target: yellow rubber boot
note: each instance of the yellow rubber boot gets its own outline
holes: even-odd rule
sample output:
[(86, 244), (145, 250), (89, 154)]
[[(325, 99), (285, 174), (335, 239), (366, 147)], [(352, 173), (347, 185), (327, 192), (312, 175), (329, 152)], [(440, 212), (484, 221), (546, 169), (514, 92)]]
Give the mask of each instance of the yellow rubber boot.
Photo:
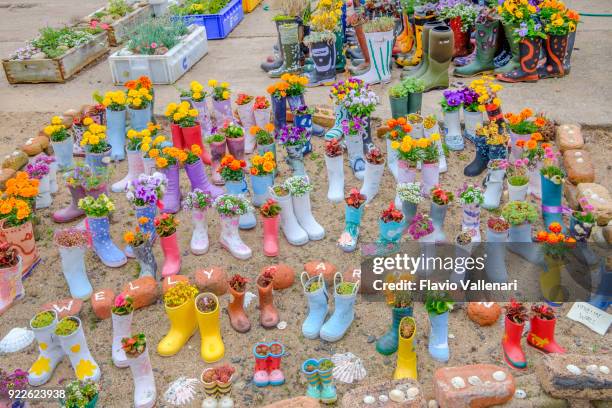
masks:
[(177, 354), (180, 350), (193, 335), (197, 327), (195, 312), (195, 307), (193, 301), (188, 301), (180, 306), (174, 307), (165, 306), (166, 313), (170, 322), (170, 329), (165, 337), (159, 342), (157, 349), (158, 354), (162, 356), (171, 356)]
[[(208, 363), (216, 362), (224, 357), (225, 347), (221, 337), (220, 326), (220, 311), (219, 302), (217, 296), (212, 293), (201, 293), (195, 299), (195, 310), (201, 338), (201, 356), (204, 361)], [(202, 305), (207, 304), (212, 305), (214, 301), (214, 309), (211, 311), (203, 311)]]
[(409, 20), (407, 15), (403, 12), (402, 18), (404, 29), (402, 33), (398, 36), (397, 41), (400, 47), (400, 53), (405, 54), (409, 53), (414, 45), (415, 40), (412, 25)]
[[(416, 325), (414, 319), (411, 317), (405, 317), (400, 321), (399, 330), (399, 336), (397, 358), (397, 365), (392, 379), (401, 379), (408, 378), (417, 379), (417, 359), (414, 345), (414, 341), (416, 333)], [(413, 329), (412, 333), (409, 338), (402, 337), (402, 327), (407, 324), (412, 325)]]

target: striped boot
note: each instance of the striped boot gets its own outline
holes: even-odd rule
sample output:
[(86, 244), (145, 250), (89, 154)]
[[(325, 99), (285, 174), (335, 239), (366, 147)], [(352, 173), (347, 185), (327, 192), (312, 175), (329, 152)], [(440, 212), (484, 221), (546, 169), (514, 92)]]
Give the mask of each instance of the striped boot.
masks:
[(306, 395), (317, 400), (321, 399), (321, 383), (318, 370), (319, 362), (314, 359), (310, 359), (305, 361), (302, 365), (302, 371), (306, 377), (307, 381), (307, 388)]
[[(319, 367), (318, 374), (321, 385), (321, 389), (320, 400), (325, 404), (331, 404), (337, 401), (337, 397), (336, 388), (333, 382), (333, 364), (331, 364), (331, 367), (323, 371)], [(332, 362), (328, 359), (322, 359), (318, 362), (320, 367), (324, 362)]]

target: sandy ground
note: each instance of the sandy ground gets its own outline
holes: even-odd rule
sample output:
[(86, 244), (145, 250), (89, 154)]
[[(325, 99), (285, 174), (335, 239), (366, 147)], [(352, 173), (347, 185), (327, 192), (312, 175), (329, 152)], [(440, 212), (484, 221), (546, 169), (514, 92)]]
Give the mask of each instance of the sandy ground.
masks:
[[(362, 358), (368, 371), (367, 381), (390, 379), (395, 366), (395, 356), (383, 357), (376, 352), (370, 336), (380, 337), (390, 323), (390, 312), (384, 304), (357, 300), (355, 321), (344, 339), (332, 344), (303, 338), (300, 329), (308, 308), (300, 287), (296, 287), (275, 294), (275, 302), (288, 326), (285, 330), (265, 330), (256, 323), (260, 315), (253, 303), (247, 311), (254, 327), (248, 334), (238, 334), (232, 330), (225, 309), (220, 320), (226, 349), (225, 362), (232, 362), (238, 368), (233, 395), (239, 407), (256, 406), (305, 393), (305, 381), (298, 369), (306, 358), (330, 356), (335, 353), (350, 351)], [(575, 120), (588, 125), (609, 125), (611, 113), (606, 91), (610, 86), (609, 79), (590, 62), (595, 58), (608, 58), (602, 38), (610, 38), (610, 29), (602, 19), (589, 19), (582, 35), (578, 37), (574, 69), (571, 76), (563, 79), (509, 86), (502, 95), (506, 110), (516, 110), (526, 106), (547, 111), (559, 120)], [(107, 62), (102, 61), (65, 84), (11, 86), (0, 79), (0, 155), (10, 152), (12, 146), (34, 135), (51, 114), (88, 103), (92, 90), (112, 88)], [(205, 81), (210, 78), (229, 81), (235, 90), (261, 94), (272, 81), (255, 68), (273, 43), (272, 27), (267, 21), (271, 14), (260, 7), (239, 26), (229, 39), (210, 43), (210, 54), (179, 81), (178, 86), (184, 86), (194, 79)], [(343, 204), (330, 204), (326, 199), (327, 186), (322, 140), (314, 140), (315, 151), (307, 160), (307, 170), (316, 187), (311, 196), (315, 217), (326, 229), (325, 240), (294, 248), (281, 237), (281, 254), (277, 259), (294, 267), (299, 274), (305, 262), (322, 258), (343, 270), (359, 263), (359, 254), (345, 254), (334, 245), (344, 226)], [(25, 284), (27, 296), (0, 318), (0, 338), (13, 327), (25, 327), (42, 303), (70, 296), (62, 275), (59, 255), (50, 238), (57, 225), (50, 221), (50, 214), (70, 201), (67, 190), (62, 186), (51, 208), (38, 213), (38, 244), (43, 260)], [(56, 0), (51, 4), (24, 0), (20, 3), (0, 1), (0, 19), (5, 22), (0, 29), (0, 52), (6, 54), (34, 35), (41, 23), (56, 24), (85, 15), (105, 2), (97, 0), (83, 4), (74, 0)], [(228, 274), (240, 273), (254, 279), (261, 268), (277, 261), (263, 256), (261, 249), (261, 225), (240, 235), (254, 250), (254, 257), (248, 261), (235, 261), (216, 241), (219, 231), (218, 218), (212, 215), (209, 232), (212, 244), (208, 254), (198, 257), (188, 253), (190, 231), (188, 214), (178, 214), (182, 223), (179, 229), (180, 245), (184, 252), (182, 273), (193, 278), (196, 269), (214, 265), (222, 266)], [(114, 368), (110, 356), (111, 320), (97, 321), (87, 302), (81, 314), (90, 348), (102, 371), (101, 407), (123, 407), (132, 405), (132, 384), (129, 370)], [(468, 319), (463, 310), (457, 310), (450, 317), (450, 366), (477, 363), (501, 364), (501, 346), (502, 326), (478, 327)], [(277, 340), (286, 344), (287, 354), (282, 364), (287, 380), (284, 386), (259, 389), (251, 383), (254, 362), (250, 349), (255, 342)], [(151, 353), (159, 397), (171, 382), (180, 376), (197, 378), (207, 365), (199, 358), (200, 339), (197, 333), (178, 355), (166, 359)], [(609, 337), (603, 338), (579, 324), (564, 318), (558, 321), (557, 339), (570, 353), (611, 353)], [(427, 351), (428, 319), (421, 304), (415, 306), (419, 381), (430, 397), (433, 372), (444, 365), (431, 359)], [(86, 260), (89, 276), (95, 289), (106, 288), (118, 289), (137, 274), (134, 259), (121, 269), (106, 268), (89, 252)], [(604, 130), (589, 129), (585, 135), (595, 163), (598, 181), (610, 189), (612, 185), (608, 151), (612, 146), (612, 135)], [(135, 312), (133, 332), (143, 331), (154, 347), (169, 329), (162, 303)], [(377, 215), (394, 197), (393, 177), (386, 171), (379, 196), (366, 208), (362, 230), (362, 242), (374, 241), (378, 235)], [(448, 172), (441, 177), (442, 185), (455, 190), (465, 181), (461, 170), (473, 157), (473, 149), (469, 144), (464, 152), (450, 154)], [(126, 204), (122, 194), (111, 194), (118, 204), (111, 233), (118, 243), (125, 226), (118, 220), (134, 223), (134, 213)], [(34, 345), (24, 352), (0, 357), (0, 368), (28, 368), (38, 355)], [(460, 230), (461, 208), (455, 203), (448, 211), (446, 231), (450, 237)], [(533, 367), (541, 360), (541, 354), (527, 348), (529, 367), (525, 372), (515, 373), (533, 387)], [(61, 363), (48, 386), (52, 387), (75, 376), (67, 360)], [(159, 86), (157, 110), (179, 96), (173, 86)], [(424, 97), (424, 114), (438, 113), (439, 92), (431, 92)], [(309, 104), (326, 103), (327, 89), (308, 90)], [(390, 111), (383, 89), (376, 87), (384, 102), (374, 115), (385, 119)], [(346, 188), (361, 186), (346, 167)], [(120, 163), (112, 180), (119, 180), (126, 170), (126, 163)], [(588, 1), (583, 6), (595, 12), (598, 2)], [(353, 386), (338, 383), (339, 396)], [(558, 313), (564, 316), (572, 305), (566, 303)], [(203, 393), (201, 387), (193, 406), (199, 406)], [(183, 192), (188, 190), (188, 179), (182, 174)], [(523, 406), (545, 406), (528, 399)], [(158, 244), (155, 249), (158, 262), (163, 260)], [(280, 169), (282, 178), (289, 174), (283, 163)], [(248, 56), (236, 51), (248, 49)], [(225, 308), (229, 298), (220, 300)], [(49, 402), (37, 406), (56, 406)], [(157, 405), (164, 406), (161, 396)], [(480, 183), (481, 176), (472, 182)], [(252, 284), (248, 289), (257, 292)], [(483, 220), (489, 216), (485, 210)]]

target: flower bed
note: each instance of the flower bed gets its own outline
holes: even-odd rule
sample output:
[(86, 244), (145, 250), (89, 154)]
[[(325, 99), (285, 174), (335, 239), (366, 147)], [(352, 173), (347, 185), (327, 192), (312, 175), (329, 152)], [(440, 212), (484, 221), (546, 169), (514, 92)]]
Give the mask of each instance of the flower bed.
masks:
[(187, 25), (193, 24), (206, 27), (206, 31), (208, 35), (208, 39), (222, 39), (228, 36), (233, 29), (244, 19), (244, 12), (242, 2), (244, 0), (232, 0), (222, 9), (216, 14), (194, 14), (179, 16), (174, 16), (173, 19), (181, 19)]
[[(152, 16), (153, 12), (153, 8), (149, 4), (143, 5), (139, 2), (131, 11), (115, 20), (108, 19), (105, 14), (107, 7), (100, 8), (87, 17), (92, 24), (98, 25), (105, 29), (107, 33), (110, 46), (117, 46), (126, 40), (134, 28), (142, 23)], [(98, 23), (93, 23), (95, 21)]]

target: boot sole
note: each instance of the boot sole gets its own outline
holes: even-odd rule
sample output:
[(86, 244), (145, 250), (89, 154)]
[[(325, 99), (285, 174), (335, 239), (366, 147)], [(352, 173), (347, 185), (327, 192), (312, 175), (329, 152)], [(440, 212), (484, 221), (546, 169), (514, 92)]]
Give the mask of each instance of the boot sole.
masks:
[(332, 399), (320, 399), (320, 401), (324, 404), (332, 404), (336, 402), (337, 401), (337, 397), (336, 397)]
[(523, 82), (532, 83), (536, 82), (540, 79), (538, 75), (536, 74), (537, 75), (527, 77), (524, 79), (517, 79), (517, 80), (509, 78), (506, 78), (501, 75), (497, 75), (496, 78), (497, 80), (508, 83), (518, 83)]
[(464, 78), (473, 77), (479, 75), (488, 75), (494, 72), (494, 70), (484, 70), (486, 71), (482, 71), (472, 74), (463, 74), (453, 71), (453, 76)]
[(230, 250), (229, 246), (225, 244), (222, 242), (219, 243), (231, 254), (231, 255), (237, 259), (242, 260), (246, 260), (252, 257), (252, 254), (247, 256), (245, 255), (241, 255), (239, 256), (236, 254), (231, 250)]
[(518, 367), (512, 364), (508, 358), (507, 357), (505, 351), (503, 351), (503, 359), (506, 364), (510, 367), (516, 370), (523, 371), (527, 370), (527, 366), (523, 367)]

